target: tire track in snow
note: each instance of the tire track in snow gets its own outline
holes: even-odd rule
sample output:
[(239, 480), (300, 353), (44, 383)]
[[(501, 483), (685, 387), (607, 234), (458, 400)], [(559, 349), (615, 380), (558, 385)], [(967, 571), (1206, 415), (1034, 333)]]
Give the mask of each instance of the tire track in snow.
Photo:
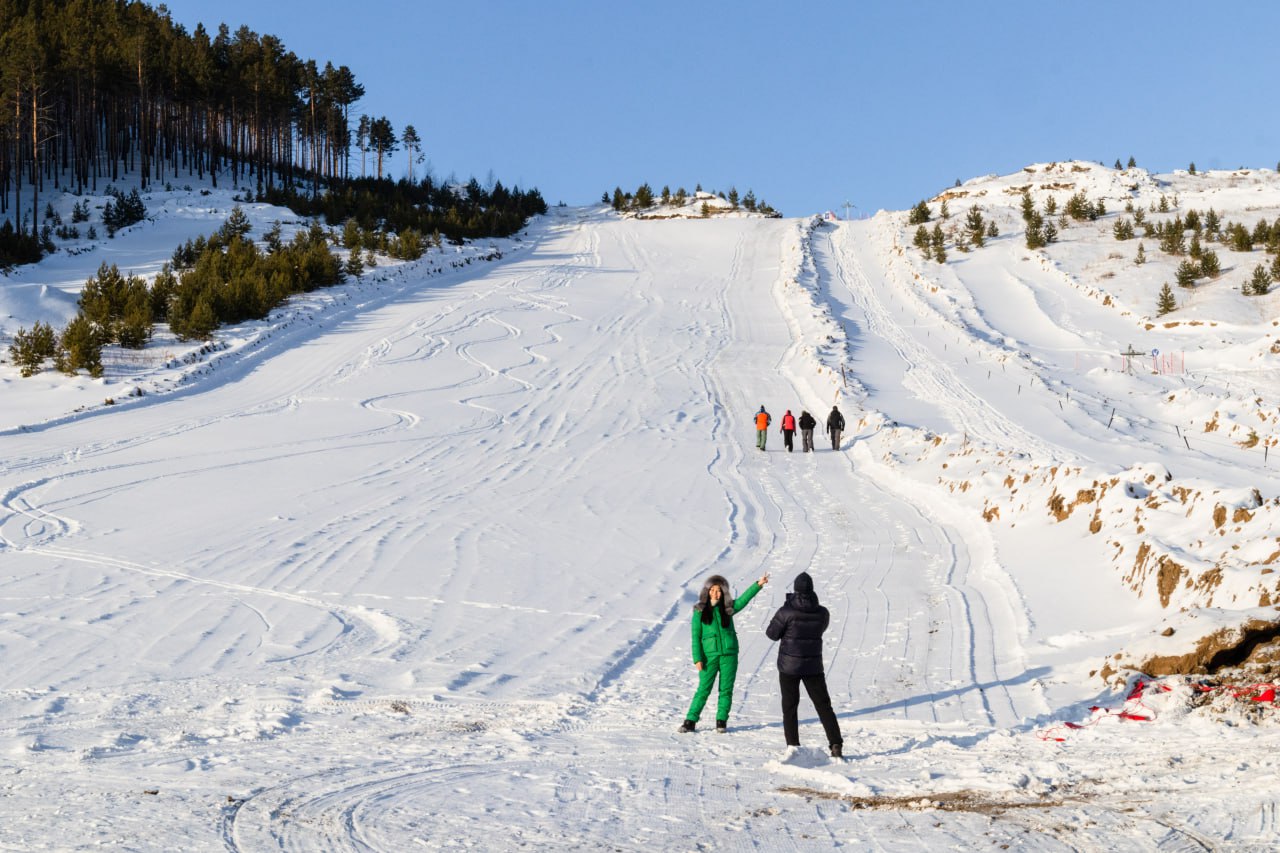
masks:
[[(892, 347), (906, 367), (904, 384), (914, 389), (918, 397), (944, 409), (953, 423), (966, 434), (1000, 447), (1014, 448), (1044, 458), (1058, 458), (1058, 451), (1014, 422), (972, 390), (941, 360), (898, 323), (893, 314), (879, 299), (853, 248), (848, 242), (853, 240), (854, 229), (843, 228), (826, 237), (827, 253), (831, 260), (835, 280), (844, 285), (854, 305), (865, 316), (867, 333), (880, 338)], [(845, 239), (845, 245), (837, 245), (837, 236)]]

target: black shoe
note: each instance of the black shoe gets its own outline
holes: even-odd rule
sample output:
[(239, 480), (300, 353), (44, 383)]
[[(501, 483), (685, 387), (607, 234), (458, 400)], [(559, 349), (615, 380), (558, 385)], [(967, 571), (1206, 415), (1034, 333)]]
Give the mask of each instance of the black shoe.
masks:
[(685, 719), (678, 730), (679, 733), (691, 733), (695, 731), (696, 725), (696, 721)]
[(834, 758), (842, 758), (842, 743), (835, 743), (830, 745), (830, 755)]
[(717, 733), (727, 733), (727, 720), (717, 720), (715, 728)]

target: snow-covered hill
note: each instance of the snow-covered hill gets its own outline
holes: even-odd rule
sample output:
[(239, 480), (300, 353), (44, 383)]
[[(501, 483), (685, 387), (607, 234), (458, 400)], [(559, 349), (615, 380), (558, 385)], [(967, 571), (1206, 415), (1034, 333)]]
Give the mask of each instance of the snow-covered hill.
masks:
[[(966, 253), (949, 238), (945, 265), (921, 256), (905, 211), (852, 223), (719, 217), (647, 221), (595, 209), (556, 209), (515, 240), (378, 268), (187, 351), (161, 340), (137, 363), (111, 362), (105, 379), (24, 378), (0, 364), (0, 663), (0, 846), (17, 849), (400, 850), (418, 847), (684, 849), (923, 849), (974, 845), (1064, 849), (1270, 849), (1277, 829), (1275, 693), (1218, 676), (1139, 678), (1125, 665), (1220, 666), (1263, 648), (1276, 615), (1277, 504), (1273, 298), (1240, 295), (1240, 277), (1264, 258), (1215, 245), (1225, 271), (1155, 318), (1155, 293), (1178, 263), (1145, 238), (1146, 265), (1133, 265), (1136, 243), (1111, 236), (1126, 204), (1205, 210), (1248, 224), (1280, 215), (1280, 177), (1268, 172), (1168, 176), (1068, 162), (975, 180), (946, 192), (950, 231), (976, 203), (1000, 234)], [(6, 324), (49, 317), (104, 259), (152, 273), (180, 241), (217, 227), (231, 200), (179, 192), (147, 201), (155, 218), (77, 256), (60, 254), (0, 281)], [(802, 569), (833, 613), (824, 651), (847, 760), (831, 760), (804, 699), (800, 751), (783, 751), (773, 647), (762, 629)], [(695, 682), (689, 651), (689, 609), (704, 578), (717, 571), (739, 590), (766, 571), (774, 580), (736, 619), (743, 650), (729, 734), (676, 734)], [(762, 403), (774, 413), (843, 409), (851, 426), (840, 449), (786, 454), (776, 431), (760, 454), (750, 418)], [(1082, 192), (1108, 209), (1098, 221), (1071, 222), (1045, 250), (1026, 249), (1019, 206), (1025, 186), (1038, 206)], [(257, 229), (289, 213), (247, 205)]]

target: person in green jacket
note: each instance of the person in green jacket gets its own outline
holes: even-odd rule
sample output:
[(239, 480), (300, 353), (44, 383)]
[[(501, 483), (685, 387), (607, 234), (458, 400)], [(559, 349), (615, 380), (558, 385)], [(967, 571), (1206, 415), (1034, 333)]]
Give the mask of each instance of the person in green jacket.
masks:
[(693, 732), (718, 676), (719, 688), (716, 722), (716, 732), (726, 733), (737, 669), (739, 645), (733, 622), (734, 614), (744, 609), (769, 580), (767, 572), (736, 599), (731, 599), (728, 581), (723, 576), (713, 575), (704, 583), (692, 616), (692, 653), (694, 665), (699, 673), (699, 682), (685, 720), (678, 731), (685, 733)]

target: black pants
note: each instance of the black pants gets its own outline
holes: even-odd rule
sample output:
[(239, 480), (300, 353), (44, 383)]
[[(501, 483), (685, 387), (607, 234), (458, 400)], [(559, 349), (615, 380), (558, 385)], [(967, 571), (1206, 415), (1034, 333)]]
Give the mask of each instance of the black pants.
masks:
[(789, 452), (793, 451), (793, 444), (794, 430), (785, 430), (784, 428), (783, 432), (785, 448)]
[(802, 681), (810, 699), (813, 704), (826, 733), (828, 744), (842, 743), (842, 737), (837, 719), (833, 710), (826, 683), (824, 674), (800, 676), (792, 676), (780, 673), (779, 678), (781, 692), (784, 735), (787, 745), (799, 746), (798, 723), (799, 688)]

